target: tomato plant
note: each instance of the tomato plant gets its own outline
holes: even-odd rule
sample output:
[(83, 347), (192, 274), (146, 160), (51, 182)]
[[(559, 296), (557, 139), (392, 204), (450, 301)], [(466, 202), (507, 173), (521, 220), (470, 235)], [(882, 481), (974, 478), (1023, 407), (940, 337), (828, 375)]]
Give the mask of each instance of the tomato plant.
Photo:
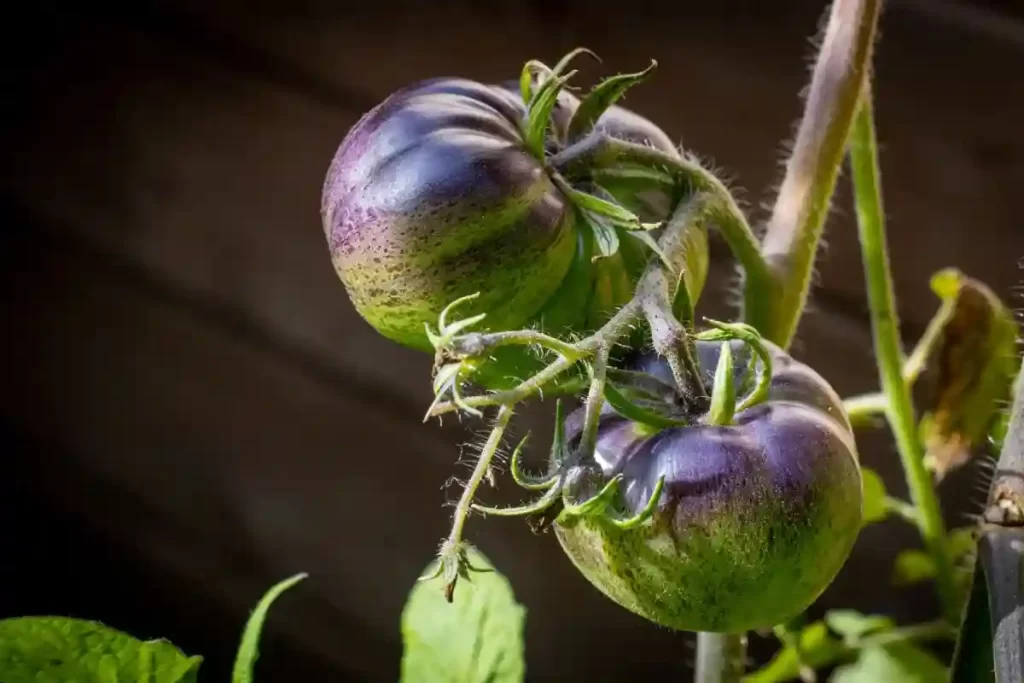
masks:
[[(609, 121), (606, 93), (639, 80), (637, 74), (603, 80), (582, 103), (562, 93), (572, 74), (564, 71), (579, 49), (551, 69), (530, 60), (519, 81), (523, 110), (513, 114), (523, 141), (579, 215), (601, 216), (585, 224), (604, 258), (619, 254), (620, 235), (645, 235), (641, 264), (624, 279), (632, 289), (599, 317), (587, 313), (548, 329), (524, 306), (518, 329), (487, 300), (509, 296), (462, 280), (422, 308), (420, 318), (438, 312), (424, 335), (436, 355), (432, 417), (454, 412), (479, 417), (493, 408), (493, 426), (453, 514), (452, 529), (413, 597), (438, 581), (448, 602), (458, 603), (456, 586), (480, 570), (463, 536), (468, 515), (527, 516), (535, 530), (552, 529), (566, 555), (586, 579), (611, 600), (660, 626), (699, 632), (696, 675), (699, 682), (811, 680), (828, 668), (834, 681), (1021, 680), (1020, 529), (1024, 521), (1020, 434), (1024, 397), (1006, 411), (1022, 363), (1015, 347), (1018, 330), (1002, 301), (980, 282), (953, 269), (938, 272), (931, 283), (942, 304), (923, 338), (909, 356), (902, 349), (889, 265), (872, 104), (871, 59), (881, 8), (878, 0), (838, 0), (832, 7), (785, 176), (764, 233), (757, 235), (723, 183), (688, 152), (665, 149), (647, 128), (639, 135), (589, 122)], [(811, 273), (841, 166), (849, 160), (881, 391), (841, 400), (823, 377), (788, 354), (811, 287)], [(907, 580), (933, 579), (944, 610), (936, 622), (900, 627), (887, 617), (840, 609), (808, 624), (803, 614), (837, 575), (863, 526), (895, 514), (918, 528), (925, 549), (902, 554), (895, 569)], [(580, 405), (566, 418), (560, 406), (546, 473), (526, 474), (520, 464), (523, 442), (510, 458), (514, 481), (538, 496), (524, 505), (497, 509), (475, 502), (520, 403), (556, 390)], [(981, 526), (947, 530), (934, 484), (985, 448), (1002, 451), (1009, 474), (997, 476)], [(742, 269), (742, 305), (734, 322), (707, 320), (698, 315), (709, 226), (720, 231)], [(859, 466), (854, 429), (879, 417), (892, 429), (910, 492), (909, 502), (888, 496), (878, 475)], [(486, 370), (502, 350), (521, 347), (541, 360), (506, 386), (493, 385)], [(748, 630), (772, 630), (783, 645), (775, 659), (759, 671), (747, 672), (743, 653)], [(937, 390), (919, 407), (910, 393), (924, 366), (938, 366)], [(926, 648), (927, 641), (958, 639), (957, 655), (947, 664)], [(556, 101), (539, 122), (529, 114), (545, 96)], [(432, 617), (425, 609), (407, 617), (424, 628)], [(529, 143), (537, 128), (545, 128), (548, 142)]]
[[(814, 681), (825, 672), (837, 683), (933, 681), (1020, 683), (1024, 676), (1024, 374), (1016, 344), (1019, 329), (1001, 299), (980, 281), (950, 268), (931, 281), (940, 309), (910, 354), (902, 346), (889, 266), (872, 97), (872, 60), (881, 0), (836, 0), (831, 9), (786, 172), (763, 235), (755, 232), (725, 184), (686, 150), (677, 150), (656, 124), (616, 103), (626, 90), (649, 78), (654, 68), (604, 79), (581, 98), (568, 90), (577, 49), (551, 67), (531, 59), (516, 80), (487, 84), (461, 79), (437, 79), (404, 87), (365, 115), (341, 142), (323, 185), (321, 215), (331, 258), (354, 307), (382, 336), (435, 355), (431, 415), (494, 413), (488, 436), (455, 509), (450, 533), (409, 597), (402, 619), (402, 681), (519, 681), (525, 677), (523, 624), (526, 611), (495, 567), (463, 538), (469, 515), (526, 516), (536, 531), (552, 530), (568, 561), (607, 598), (659, 626), (697, 633), (696, 678), (700, 683)], [(794, 358), (788, 350), (805, 306), (825, 221), (844, 160), (850, 167), (880, 391), (843, 400), (818, 371)], [(54, 617), (0, 620), (0, 673), (5, 681), (126, 680), (191, 681), (199, 664), (166, 642), (143, 642), (97, 624)], [(935, 621), (901, 626), (885, 615), (833, 609), (813, 622), (805, 614), (847, 561), (861, 528), (892, 515), (917, 527), (923, 548), (901, 554), (894, 570), (903, 581), (933, 580), (943, 610)], [(543, 393), (560, 395), (545, 473), (523, 471), (524, 439), (512, 453), (509, 473), (535, 500), (501, 509), (475, 501), (520, 404)], [(999, 456), (988, 499), (976, 525), (946, 529), (934, 485), (941, 477), (986, 450)], [(742, 304), (734, 321), (709, 320), (697, 314), (708, 267), (708, 228), (720, 231), (742, 271)], [(855, 432), (880, 418), (891, 428), (911, 499), (890, 497), (878, 475), (860, 465)], [(241, 641), (233, 681), (251, 681), (259, 631), (271, 602), (302, 575), (274, 587), (254, 611)], [(781, 646), (761, 669), (746, 671), (746, 636), (750, 630), (774, 633)], [(937, 367), (937, 388), (921, 406), (912, 399), (915, 382), (928, 365)], [(956, 644), (951, 662), (926, 647), (935, 640)]]

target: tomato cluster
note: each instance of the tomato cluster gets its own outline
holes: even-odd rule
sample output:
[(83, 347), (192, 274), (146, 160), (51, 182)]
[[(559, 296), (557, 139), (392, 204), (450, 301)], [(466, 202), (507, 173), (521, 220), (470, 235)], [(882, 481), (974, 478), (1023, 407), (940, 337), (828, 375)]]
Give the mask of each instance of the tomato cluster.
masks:
[[(673, 316), (681, 288), (690, 313), (706, 277), (707, 230), (699, 224), (685, 254), (686, 283), (675, 273), (675, 291), (633, 307), (660, 352), (596, 358), (614, 345), (640, 348), (630, 336), (580, 352), (602, 411), (590, 411), (595, 399), (561, 423), (547, 479), (527, 487), (548, 490), (537, 510), (568, 500), (553, 524), (560, 545), (581, 573), (610, 599), (658, 624), (682, 630), (732, 632), (772, 626), (800, 613), (830, 584), (850, 553), (862, 523), (862, 485), (855, 444), (841, 400), (821, 376), (780, 349), (749, 334), (686, 341), (685, 327)], [(684, 182), (636, 184), (665, 170), (622, 167), (620, 173), (564, 175), (554, 160), (600, 136), (657, 150), (658, 164), (682, 158), (666, 134), (651, 121), (613, 103), (627, 84), (647, 73), (614, 77), (582, 99), (563, 89), (562, 63), (554, 69), (528, 67), (519, 83), (489, 84), (454, 78), (425, 81), (397, 91), (365, 115), (344, 137), (324, 182), (321, 213), (333, 263), (358, 313), (384, 336), (417, 350), (440, 350), (430, 326), (445, 319), (453, 302), (467, 303), (466, 317), (483, 325), (483, 332), (533, 330), (571, 341), (599, 329), (614, 313), (636, 303), (651, 268), (673, 267), (653, 238), (626, 239), (634, 227), (658, 236), (695, 191)], [(542, 364), (526, 347), (496, 345), (471, 363), (473, 380), (488, 389), (506, 388), (536, 375)], [(604, 389), (621, 398), (631, 387), (604, 383), (595, 370), (609, 362), (654, 403), (661, 418), (649, 423), (621, 401), (602, 402)], [(474, 493), (469, 498), (446, 546), (451, 557), (461, 557), (461, 525)], [(683, 373), (673, 346), (690, 347), (689, 375)], [(456, 388), (463, 376), (461, 364), (454, 373), (437, 373)]]

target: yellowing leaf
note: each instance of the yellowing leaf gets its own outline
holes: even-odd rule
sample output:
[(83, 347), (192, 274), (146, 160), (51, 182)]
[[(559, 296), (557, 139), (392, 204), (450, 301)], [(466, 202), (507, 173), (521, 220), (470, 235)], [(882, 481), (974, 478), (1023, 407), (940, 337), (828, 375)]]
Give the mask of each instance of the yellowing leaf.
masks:
[(939, 477), (969, 461), (974, 449), (986, 440), (1010, 394), (1019, 362), (1016, 353), (1017, 327), (1010, 313), (996, 295), (982, 283), (951, 268), (936, 274), (932, 280), (933, 291), (943, 299), (943, 305), (930, 326), (940, 330), (930, 360), (936, 371), (936, 381), (920, 426), (925, 445), (928, 465)]

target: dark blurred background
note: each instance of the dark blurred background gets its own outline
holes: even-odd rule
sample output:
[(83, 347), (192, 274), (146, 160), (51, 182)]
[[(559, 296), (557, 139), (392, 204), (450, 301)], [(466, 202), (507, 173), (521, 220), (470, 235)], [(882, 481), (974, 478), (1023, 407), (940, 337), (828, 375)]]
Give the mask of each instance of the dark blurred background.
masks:
[[(491, 81), (514, 77), (529, 57), (552, 63), (572, 46), (587, 45), (605, 60), (582, 78), (660, 63), (654, 79), (629, 94), (626, 102), (727, 173), (756, 218), (763, 220), (807, 77), (813, 37), (825, 2), (627, 2), (614, 9), (574, 0), (339, 3), (185, 2), (113, 4), (38, 2), (9, 11), (3, 29), (2, 299), (4, 379), (0, 431), (6, 467), (0, 481), (2, 540), (0, 615), (55, 613), (99, 619), (143, 637), (163, 636), (206, 659), (203, 681), (224, 681), (247, 613), (269, 584), (300, 570), (312, 576), (273, 608), (258, 671), (258, 681), (396, 681), (400, 656), (399, 615), (407, 592), (447, 529), (445, 480), (458, 472), (459, 447), (480, 425), (421, 424), (430, 396), (430, 358), (389, 344), (356, 316), (331, 268), (318, 217), (320, 184), (335, 147), (359, 116), (397, 87), (423, 77), (458, 75)], [(984, 279), (1008, 301), (1021, 278), (1024, 232), (1018, 213), (1024, 180), (1024, 14), (1012, 2), (891, 2), (884, 13), (877, 62), (877, 112), (897, 290), (908, 345), (937, 308), (927, 278), (940, 267), (955, 266)], [(693, 657), (692, 636), (658, 629), (607, 602), (569, 566), (551, 536), (534, 537), (520, 520), (473, 520), (468, 534), (509, 577), (526, 607), (529, 681), (620, 681), (660, 674), (682, 681)], [(876, 386), (849, 195), (844, 177), (819, 264), (819, 283), (795, 349), (846, 394)], [(932, 617), (936, 610), (929, 586), (897, 591), (887, 581), (894, 554), (918, 542), (913, 531), (895, 520), (866, 530), (849, 564), (816, 608), (839, 605), (888, 611), (901, 620)], [(983, 498), (981, 476), (968, 470), (942, 484), (951, 524), (964, 524)], [(864, 434), (861, 458), (903, 494), (896, 454), (885, 434)], [(718, 243), (711, 285), (702, 303), (708, 314), (726, 315), (732, 260)], [(755, 657), (771, 653), (771, 641), (754, 642)], [(505, 501), (516, 494), (508, 483), (492, 494)]]

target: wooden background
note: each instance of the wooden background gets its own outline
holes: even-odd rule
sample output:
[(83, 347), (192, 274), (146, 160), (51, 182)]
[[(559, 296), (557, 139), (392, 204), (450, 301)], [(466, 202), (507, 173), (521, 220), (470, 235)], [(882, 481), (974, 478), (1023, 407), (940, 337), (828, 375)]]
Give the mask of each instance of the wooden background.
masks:
[[(448, 74), (491, 80), (514, 77), (526, 58), (554, 59), (581, 43), (603, 56), (605, 72), (632, 70), (658, 59), (656, 78), (630, 94), (626, 102), (725, 170), (756, 218), (762, 219), (795, 118), (822, 2), (631, 3), (627, 12), (571, 0), (411, 3), (134, 3), (129, 11), (40, 2), (4, 27), (4, 68), (2, 303), (4, 376), (0, 435), (8, 453), (0, 506), (5, 531), (2, 614), (57, 612), (102, 619), (146, 637), (166, 636), (208, 659), (205, 680), (223, 680), (246, 612), (272, 582), (301, 570), (312, 577), (274, 607), (258, 680), (396, 680), (400, 653), (398, 618), (407, 591), (447, 529), (444, 482), (455, 473), (459, 448), (480, 425), (420, 424), (429, 399), (429, 358), (388, 344), (355, 315), (331, 268), (317, 213), (323, 173), (349, 125), (390, 91), (419, 78)], [(885, 13), (877, 66), (878, 112), (896, 283), (909, 344), (936, 309), (927, 278), (940, 267), (955, 266), (984, 279), (1007, 299), (1021, 278), (1024, 232), (1018, 211), (1024, 180), (1024, 28), (1005, 3), (893, 2)], [(528, 679), (614, 681), (666, 673), (680, 680), (692, 660), (691, 637), (655, 628), (606, 602), (570, 568), (551, 537), (533, 537), (520, 521), (471, 522), (468, 533), (510, 578), (528, 611)], [(819, 282), (796, 349), (847, 394), (875, 386), (856, 241), (844, 178), (820, 263)], [(865, 531), (848, 566), (820, 603), (892, 611), (900, 620), (928, 616), (935, 610), (928, 587), (895, 593), (885, 581), (894, 553), (917, 540), (895, 520)], [(902, 493), (896, 456), (884, 435), (865, 434), (861, 456)], [(942, 485), (954, 524), (981, 499), (970, 472)], [(724, 316), (732, 262), (719, 243), (705, 310)], [(515, 494), (507, 484), (494, 494), (502, 501)]]

